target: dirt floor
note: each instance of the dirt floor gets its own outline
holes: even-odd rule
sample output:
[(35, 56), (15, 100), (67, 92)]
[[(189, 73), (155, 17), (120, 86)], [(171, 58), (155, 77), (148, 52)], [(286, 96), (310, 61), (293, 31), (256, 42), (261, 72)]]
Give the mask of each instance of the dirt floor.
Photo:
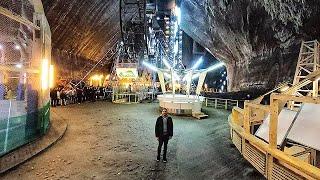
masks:
[(52, 110), (66, 120), (69, 126), (64, 138), (48, 150), (24, 164), (0, 177), (0, 179), (28, 179), (32, 180), (43, 179), (165, 179), (264, 179), (251, 165), (244, 160), (229, 139), (229, 129), (227, 121), (228, 111), (211, 109), (204, 109), (210, 118), (203, 120), (196, 120), (190, 117), (173, 117), (174, 123), (174, 137), (168, 142), (168, 163), (155, 162), (156, 156), (157, 141), (154, 135), (155, 120), (159, 114), (157, 103), (150, 103), (134, 105), (119, 105), (106, 102), (95, 102), (56, 108)]

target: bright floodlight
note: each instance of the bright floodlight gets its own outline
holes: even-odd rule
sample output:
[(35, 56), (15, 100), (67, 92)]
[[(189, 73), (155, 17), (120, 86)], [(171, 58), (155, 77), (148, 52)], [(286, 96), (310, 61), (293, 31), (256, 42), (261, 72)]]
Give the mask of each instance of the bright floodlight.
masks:
[(202, 57), (193, 65), (192, 69), (197, 69), (203, 61), (203, 57)]
[(180, 42), (176, 41), (174, 47), (174, 54), (177, 54), (179, 50), (179, 43)]
[(15, 49), (18, 50), (22, 49), (21, 48), (19, 45), (15, 45)]
[(48, 89), (49, 85), (49, 67), (50, 69), (49, 63), (47, 59), (43, 59), (42, 64), (41, 78), (41, 82), (42, 86), (41, 86), (43, 90), (44, 90)]
[(181, 11), (179, 7), (177, 5), (175, 8), (175, 12), (177, 19), (179, 25), (181, 21)]
[[(219, 63), (214, 65), (209, 67), (210, 68), (208, 68), (203, 71), (207, 72), (212, 71), (224, 66), (225, 64), (221, 62)], [(200, 75), (200, 73), (198, 73), (194, 75), (193, 74), (192, 79), (195, 79), (199, 77)], [(184, 82), (187, 78), (187, 75), (183, 78)], [(198, 62), (195, 64), (196, 65)], [(222, 83), (222, 80), (221, 81)]]
[(157, 67), (154, 66), (144, 61), (143, 60), (143, 65), (150, 69), (154, 71), (157, 71), (158, 70)]
[(21, 64), (16, 64), (16, 67), (20, 69), (24, 66)]
[(214, 65), (209, 67), (209, 68), (206, 69), (206, 72), (212, 71), (224, 66), (225, 64), (221, 62), (219, 63)]

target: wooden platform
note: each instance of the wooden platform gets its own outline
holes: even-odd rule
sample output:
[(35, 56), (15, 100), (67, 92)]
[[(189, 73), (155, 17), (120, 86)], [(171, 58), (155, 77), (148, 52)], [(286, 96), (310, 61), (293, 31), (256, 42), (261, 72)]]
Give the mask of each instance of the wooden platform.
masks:
[(195, 113), (193, 114), (192, 115), (192, 116), (200, 120), (203, 119), (207, 118), (209, 116), (203, 113)]

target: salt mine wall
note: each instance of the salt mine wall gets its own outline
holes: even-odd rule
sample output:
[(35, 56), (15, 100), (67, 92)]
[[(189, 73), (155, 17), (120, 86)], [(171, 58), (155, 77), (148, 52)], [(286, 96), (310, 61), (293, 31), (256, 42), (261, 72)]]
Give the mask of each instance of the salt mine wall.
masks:
[(50, 25), (52, 33), (53, 59), (54, 62), (58, 71), (58, 76), (65, 78), (79, 78), (79, 73), (89, 61), (96, 61), (104, 56), (104, 55), (108, 50), (120, 37), (119, 16), (119, 4), (118, 0), (70, 0), (66, 1), (52, 0), (43, 0), (46, 15)]
[(311, 40), (320, 38), (320, 4), (318, 0), (292, 0), (286, 1), (264, 0), (186, 0), (181, 2), (182, 20), (182, 28), (186, 33), (203, 46), (207, 48), (216, 58), (226, 63), (228, 72), (229, 90), (233, 91), (242, 90), (246, 90), (252, 88), (271, 88), (278, 83), (284, 81), (288, 81), (292, 82), (300, 47), (301, 40)]
[[(259, 88), (271, 88), (283, 81), (292, 81), (299, 52), (301, 40), (307, 40), (320, 39), (320, 4), (318, 0), (289, 0), (285, 1), (265, 0), (185, 0), (180, 3), (182, 14), (182, 30), (204, 47), (218, 59), (226, 63), (228, 72), (228, 89), (232, 91), (245, 90)], [(114, 38), (119, 38), (119, 2), (115, 0), (106, 1), (102, 0), (72, 0), (68, 1), (48, 0), (43, 0), (46, 14), (52, 30), (53, 46), (54, 50), (53, 59), (58, 63), (59, 69), (63, 68), (64, 74), (71, 74), (67, 72), (75, 72), (83, 66), (87, 60), (98, 60), (110, 48)]]

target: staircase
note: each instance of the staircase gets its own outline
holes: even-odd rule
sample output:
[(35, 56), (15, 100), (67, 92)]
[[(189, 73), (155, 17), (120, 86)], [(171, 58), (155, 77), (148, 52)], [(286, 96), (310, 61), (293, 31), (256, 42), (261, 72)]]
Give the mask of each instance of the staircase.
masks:
[[(319, 56), (320, 46), (319, 42), (316, 40), (314, 41), (310, 41), (302, 42), (300, 50), (299, 58), (297, 64), (296, 70), (294, 78), (293, 85), (297, 84), (305, 79), (310, 74), (320, 69)], [(318, 96), (319, 92), (318, 81), (315, 81), (312, 85), (312, 86), (300, 89), (296, 91), (302, 95), (310, 95), (316, 97)]]
[[(299, 96), (309, 96), (318, 97), (319, 95), (319, 85), (318, 81), (313, 81), (311, 85), (309, 78), (316, 72), (316, 71), (320, 69), (319, 54), (320, 50), (320, 46), (319, 41), (316, 40), (312, 41), (303, 41), (301, 45), (299, 56), (297, 64), (294, 78), (293, 85), (290, 89), (294, 89), (297, 91), (292, 91), (294, 95)], [(290, 109), (294, 109), (296, 107), (300, 107), (301, 103), (294, 102), (290, 102), (289, 105)], [(304, 84), (307, 84), (304, 86), (300, 86)]]

